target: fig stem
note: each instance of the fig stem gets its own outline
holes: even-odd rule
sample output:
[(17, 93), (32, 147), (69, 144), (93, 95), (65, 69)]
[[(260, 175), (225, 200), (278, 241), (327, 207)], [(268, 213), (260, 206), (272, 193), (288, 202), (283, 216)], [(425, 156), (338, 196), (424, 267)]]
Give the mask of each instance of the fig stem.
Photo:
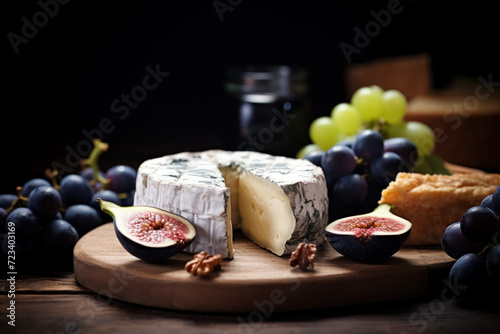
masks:
[(394, 207), (389, 204), (380, 204), (373, 212), (373, 213), (377, 213), (390, 212), (390, 210)]
[(93, 141), (94, 147), (92, 151), (89, 156), (89, 158), (85, 160), (85, 164), (93, 170), (93, 176), (94, 180), (102, 184), (102, 189), (105, 190), (110, 181), (102, 176), (99, 172), (98, 160), (101, 154), (109, 149), (109, 144), (102, 142), (100, 139), (96, 138)]
[(114, 212), (113, 209), (118, 209), (122, 208), (122, 207), (114, 203), (107, 201), (102, 200), (100, 197), (95, 200), (98, 202), (101, 209), (103, 211), (106, 213), (113, 215)]

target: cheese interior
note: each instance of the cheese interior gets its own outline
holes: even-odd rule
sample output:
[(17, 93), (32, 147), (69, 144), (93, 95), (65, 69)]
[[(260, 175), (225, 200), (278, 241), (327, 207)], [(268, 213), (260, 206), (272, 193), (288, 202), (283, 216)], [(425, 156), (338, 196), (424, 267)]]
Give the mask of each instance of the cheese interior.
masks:
[(241, 217), (241, 229), (245, 235), (258, 245), (267, 249), (278, 255), (283, 255), (286, 242), (290, 239), (295, 225), (295, 221), (289, 200), (281, 188), (276, 184), (256, 175), (244, 171), (240, 174), (239, 181), (239, 199), (238, 204)]

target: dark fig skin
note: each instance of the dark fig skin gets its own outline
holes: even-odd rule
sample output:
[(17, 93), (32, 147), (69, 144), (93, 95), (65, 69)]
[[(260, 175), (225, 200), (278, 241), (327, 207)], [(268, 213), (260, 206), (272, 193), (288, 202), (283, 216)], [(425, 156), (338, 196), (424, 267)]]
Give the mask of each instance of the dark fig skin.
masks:
[[(181, 252), (185, 248), (196, 238), (196, 230), (192, 224), (186, 219), (178, 215), (156, 208), (145, 206), (133, 206), (123, 207), (111, 202), (105, 201), (99, 198), (98, 199), (101, 209), (112, 216), (115, 233), (123, 248), (132, 255), (147, 262), (160, 262), (166, 260), (176, 254)], [(126, 212), (153, 212), (173, 217), (188, 227), (190, 231), (189, 236), (182, 240), (168, 242), (161, 247), (157, 247), (152, 244), (151, 247), (138, 242), (129, 237), (120, 230), (119, 225), (122, 224), (122, 214)]]
[(118, 229), (115, 222), (114, 224), (114, 228), (117, 238), (126, 251), (134, 256), (147, 262), (159, 262), (164, 261), (169, 258), (179, 253), (192, 242), (194, 238), (184, 243), (178, 243), (167, 247), (161, 248), (154, 248), (145, 246), (137, 243), (129, 239), (122, 234)]
[(376, 236), (378, 235), (373, 236), (369, 242), (365, 243), (361, 241), (353, 235), (344, 235), (336, 234), (325, 230), (325, 235), (327, 240), (334, 249), (344, 256), (356, 260), (364, 262), (379, 262), (388, 258), (397, 252), (410, 236), (411, 228), (408, 231), (402, 234)]

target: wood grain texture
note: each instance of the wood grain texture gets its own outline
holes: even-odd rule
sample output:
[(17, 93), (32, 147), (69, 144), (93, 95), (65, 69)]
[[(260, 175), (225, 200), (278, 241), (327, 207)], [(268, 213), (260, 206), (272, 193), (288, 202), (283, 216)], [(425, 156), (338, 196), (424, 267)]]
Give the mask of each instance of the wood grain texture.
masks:
[[(495, 303), (493, 307), (465, 308), (451, 302), (441, 304), (436, 302), (438, 295), (422, 299), (394, 301), (382, 303), (325, 309), (307, 312), (275, 312), (239, 314), (193, 313), (146, 307), (104, 298), (94, 294), (60, 295), (18, 295), (16, 299), (17, 318), (15, 327), (8, 326), (5, 321), (0, 322), (0, 333), (6, 334), (31, 333), (75, 334), (96, 333), (161, 333), (220, 334), (263, 333), (267, 334), (314, 333), (454, 333), (498, 333), (498, 315), (500, 310)], [(5, 310), (8, 302), (7, 298), (0, 298), (0, 307)]]
[[(48, 277), (47, 272), (32, 272), (18, 275), (16, 281), (16, 293), (29, 293), (74, 294), (89, 293), (89, 291), (76, 283), (73, 273), (65, 271), (52, 271)], [(9, 289), (8, 284), (0, 284), (1, 289), (5, 294)]]
[(460, 173), (480, 173), (484, 174), (485, 172), (479, 169), (463, 166), (454, 164), (447, 162), (444, 163), (444, 164), (447, 169), (453, 174)]
[(223, 262), (221, 270), (206, 278), (192, 276), (184, 270), (184, 264), (193, 257), (185, 253), (179, 254), (160, 264), (147, 263), (132, 256), (121, 247), (114, 233), (112, 224), (108, 223), (86, 234), (76, 245), (74, 253), (74, 271), (76, 280), (82, 285), (102, 296), (148, 306), (179, 310), (213, 312), (250, 312), (257, 309), (271, 308), (275, 311), (305, 310), (339, 306), (353, 305), (423, 296), (432, 288), (433, 278), (449, 269), (453, 261), (440, 248), (404, 248), (385, 262), (378, 264), (365, 264), (345, 258), (332, 249), (326, 242), (319, 246), (315, 270), (309, 273), (288, 266), (288, 258), (279, 257), (255, 245), (239, 233), (235, 235), (235, 259)]
[[(405, 333), (498, 333), (498, 307), (464, 308), (455, 303), (437, 304), (432, 298), (426, 299), (393, 301), (372, 305), (368, 304), (306, 312), (277, 312), (238, 314), (197, 313), (176, 311), (140, 306), (115, 300), (104, 299), (94, 294), (62, 295), (44, 295), (20, 295), (16, 298), (17, 314), (16, 327), (7, 326), (6, 321), (0, 322), (0, 333), (54, 333), (80, 334), (89, 333), (163, 333), (237, 334), (246, 333), (288, 334), (293, 333)], [(0, 300), (0, 308), (7, 307), (7, 299)]]

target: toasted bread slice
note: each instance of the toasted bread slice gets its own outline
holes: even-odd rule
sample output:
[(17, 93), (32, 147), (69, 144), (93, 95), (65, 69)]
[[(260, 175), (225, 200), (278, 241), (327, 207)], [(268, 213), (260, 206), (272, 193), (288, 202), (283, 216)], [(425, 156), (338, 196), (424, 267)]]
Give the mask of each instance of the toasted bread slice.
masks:
[(446, 175), (426, 175), (414, 173), (399, 173), (396, 178), (382, 193), (380, 204), (385, 203), (395, 206), (391, 211), (395, 214), (410, 221), (413, 225), (411, 233), (406, 245), (427, 245), (440, 244), (443, 233), (448, 225), (460, 220), (467, 209), (480, 204), (484, 197), (492, 194), (500, 183), (500, 174), (474, 173)]

